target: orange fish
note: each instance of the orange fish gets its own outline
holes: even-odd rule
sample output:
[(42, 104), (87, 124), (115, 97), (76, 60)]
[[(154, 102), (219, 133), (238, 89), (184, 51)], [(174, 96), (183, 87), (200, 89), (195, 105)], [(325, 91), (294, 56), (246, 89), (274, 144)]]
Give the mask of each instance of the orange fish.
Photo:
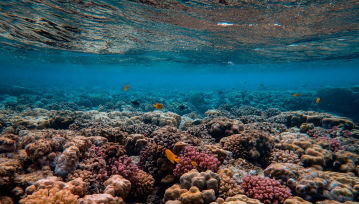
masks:
[(316, 100), (316, 104), (320, 104), (319, 103), (321, 99), (319, 96)]
[(199, 166), (198, 165), (197, 162), (193, 161), (190, 163), (195, 167)]
[(128, 89), (129, 87), (128, 83), (124, 88), (125, 93)]
[(156, 103), (152, 105), (157, 109), (162, 109), (163, 107), (163, 105), (159, 103)]
[(296, 97), (300, 96), (300, 94), (298, 93), (296, 93), (291, 96)]
[(177, 156), (177, 155), (174, 154), (171, 150), (167, 149), (165, 150), (166, 156), (171, 163), (174, 164), (175, 162), (178, 163), (180, 162), (180, 160)]

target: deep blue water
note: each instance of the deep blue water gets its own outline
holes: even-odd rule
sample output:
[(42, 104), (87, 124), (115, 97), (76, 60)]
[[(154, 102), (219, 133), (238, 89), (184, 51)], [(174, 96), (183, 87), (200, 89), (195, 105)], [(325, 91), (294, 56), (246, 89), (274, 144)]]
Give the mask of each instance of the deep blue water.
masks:
[(310, 89), (314, 90), (326, 87), (347, 87), (359, 85), (358, 75), (359, 77), (359, 61), (334, 61), (270, 64), (220, 65), (199, 65), (161, 62), (151, 65), (141, 65), (137, 64), (125, 66), (120, 65), (79, 65), (66, 63), (62, 64), (5, 64), (1, 64), (1, 84), (16, 85), (28, 87), (46, 88), (44, 87), (65, 88), (93, 86), (105, 89), (122, 89), (126, 84), (130, 84), (132, 89), (146, 89), (150, 91), (172, 88), (190, 91), (197, 89), (220, 89), (224, 91), (234, 88), (242, 90), (262, 89), (275, 90), (291, 89), (293, 90)]
[[(117, 95), (128, 104), (130, 100), (142, 99), (142, 103), (150, 103), (161, 99), (162, 103), (173, 101), (188, 102), (193, 95), (200, 94), (203, 101), (208, 106), (191, 110), (203, 113), (208, 108), (218, 108), (221, 104), (258, 106), (263, 108), (276, 107), (286, 111), (293, 110), (311, 110), (334, 113), (359, 119), (356, 115), (358, 102), (359, 50), (359, 8), (356, 1), (291, 1), (272, 2), (268, 1), (221, 1), (217, 2), (207, 1), (113, 1), (80, 1), (38, 0), (36, 1), (1, 1), (0, 6), (0, 74), (1, 98), (2, 104), (6, 104), (9, 100), (24, 103), (29, 100), (25, 106), (45, 108), (46, 104), (37, 105), (41, 99), (35, 97), (47, 93), (65, 93), (66, 97), (56, 99), (61, 103), (81, 103), (81, 95), (95, 95), (101, 98), (113, 99)], [(97, 109), (109, 101), (89, 105), (84, 109)], [(131, 85), (129, 91), (124, 93), (123, 88), (127, 84)], [(320, 103), (316, 105), (312, 102), (324, 95)], [(235, 99), (239, 94), (243, 94), (242, 101)], [(293, 93), (300, 93), (301, 97), (292, 97)], [(8, 96), (23, 96), (16, 100)], [(114, 109), (124, 110), (122, 106), (115, 106)], [(34, 94), (30, 100), (25, 94)], [(176, 112), (173, 108), (167, 109)]]
[[(340, 201), (358, 200), (357, 188), (350, 179), (358, 176), (358, 128), (346, 118), (359, 125), (359, 0), (170, 0), (1, 0), (0, 6), (0, 173), (2, 177), (0, 185), (0, 204), (6, 197), (15, 202), (30, 195), (26, 187), (50, 173), (69, 181), (74, 178), (67, 175), (86, 178), (86, 195), (104, 192), (105, 186), (97, 177), (112, 169), (121, 154), (135, 159), (124, 165), (129, 168), (142, 158), (150, 164), (143, 171), (155, 171), (145, 177), (149, 179), (155, 177), (155, 191), (149, 185), (149, 192), (124, 198), (127, 203), (161, 203), (165, 189), (180, 180), (172, 175), (176, 163), (167, 156), (167, 148), (174, 148), (176, 142), (183, 140), (207, 153), (207, 144), (213, 144), (211, 151), (223, 157), (222, 166), (232, 166), (245, 174), (232, 176), (237, 185), (245, 175), (261, 174), (274, 155), (273, 162), (294, 161), (299, 168), (289, 168), (297, 178), (286, 181), (293, 194), (314, 202), (329, 199)], [(299, 167), (314, 167), (327, 172), (336, 171), (344, 174), (324, 179), (314, 173), (303, 171)], [(283, 113), (291, 111), (310, 111), (333, 114), (345, 119), (314, 113)], [(308, 176), (318, 182), (319, 192), (313, 192), (312, 183), (306, 180)], [(203, 168), (196, 161), (192, 161), (190, 168)], [(233, 137), (233, 149), (229, 139), (223, 143), (219, 140)], [(156, 110), (156, 103), (162, 104), (163, 108)], [(345, 190), (341, 182), (350, 183)], [(81, 167), (81, 173), (71, 174)], [(233, 157), (236, 152), (245, 156)], [(92, 166), (89, 172), (82, 171)], [(155, 198), (157, 202), (146, 202)]]

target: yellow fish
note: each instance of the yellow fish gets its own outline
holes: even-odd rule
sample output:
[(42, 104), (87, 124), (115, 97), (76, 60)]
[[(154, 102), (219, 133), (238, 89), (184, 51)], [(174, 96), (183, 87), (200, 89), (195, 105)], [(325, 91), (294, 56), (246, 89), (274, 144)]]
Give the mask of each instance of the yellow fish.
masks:
[(320, 104), (319, 103), (321, 99), (319, 96), (316, 100), (316, 104)]
[(298, 93), (296, 93), (291, 96), (296, 97), (300, 96), (300, 94)]
[(152, 105), (157, 109), (162, 109), (163, 107), (163, 105), (159, 103), (156, 103)]
[(177, 156), (177, 155), (174, 154), (171, 150), (167, 149), (165, 150), (166, 156), (171, 163), (174, 164), (175, 162), (178, 163), (180, 162), (180, 160)]
[(129, 87), (128, 83), (124, 88), (125, 93), (128, 89)]
[(190, 163), (195, 167), (199, 166), (198, 165), (197, 162), (193, 161)]

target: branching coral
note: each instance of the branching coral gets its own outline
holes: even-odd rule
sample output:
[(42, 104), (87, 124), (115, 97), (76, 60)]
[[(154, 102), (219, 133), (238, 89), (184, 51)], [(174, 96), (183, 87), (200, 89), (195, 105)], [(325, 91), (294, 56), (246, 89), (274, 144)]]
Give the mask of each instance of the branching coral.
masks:
[(218, 171), (219, 181), (219, 196), (223, 198), (225, 198), (239, 194), (243, 194), (244, 192), (242, 188), (239, 184), (233, 177), (234, 177), (234, 172), (227, 168), (225, 169), (221, 169)]
[(167, 126), (159, 129), (153, 132), (151, 136), (156, 144), (160, 145), (169, 149), (172, 149), (175, 143), (181, 140), (181, 131), (179, 131), (174, 127)]
[(126, 156), (121, 156), (119, 159), (113, 162), (111, 170), (112, 171), (111, 174), (119, 174), (123, 176), (125, 178), (131, 181), (134, 181), (138, 179), (137, 177), (139, 170), (139, 169), (136, 165), (132, 163), (132, 159)]
[(271, 154), (270, 159), (272, 162), (283, 163), (299, 163), (301, 162), (299, 156), (294, 151), (288, 150), (283, 150), (275, 149)]
[(275, 203), (284, 203), (285, 200), (291, 196), (290, 189), (283, 186), (277, 180), (271, 179), (267, 177), (251, 176), (247, 176), (242, 179), (241, 187), (244, 189), (246, 195), (249, 197), (257, 199), (263, 202), (268, 204)]
[(134, 180), (130, 180), (132, 185), (131, 192), (129, 193), (133, 196), (138, 197), (145, 196), (152, 192), (152, 191), (154, 187), (154, 182), (155, 182), (153, 177), (145, 172), (141, 170), (139, 170), (136, 176), (136, 179)]
[(180, 161), (176, 166), (176, 167), (173, 171), (174, 175), (179, 176), (191, 170), (192, 169), (196, 169), (200, 171), (212, 170), (212, 171), (216, 172), (220, 163), (217, 158), (205, 152), (199, 152), (195, 147), (191, 146), (187, 146), (179, 157)]
[(148, 143), (146, 147), (141, 151), (140, 155), (140, 159), (139, 166), (144, 170), (152, 175), (157, 175), (158, 173), (159, 167), (158, 169), (157, 161), (162, 155), (165, 150), (165, 148), (161, 146), (154, 143)]

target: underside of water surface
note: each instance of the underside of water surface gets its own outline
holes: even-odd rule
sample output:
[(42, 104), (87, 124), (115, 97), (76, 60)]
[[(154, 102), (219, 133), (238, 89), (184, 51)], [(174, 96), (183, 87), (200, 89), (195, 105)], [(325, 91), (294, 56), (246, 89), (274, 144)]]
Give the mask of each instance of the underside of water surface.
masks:
[(85, 203), (222, 204), (285, 203), (316, 204), (359, 203), (359, 4), (357, 0), (191, 0), (0, 0), (0, 203)]

